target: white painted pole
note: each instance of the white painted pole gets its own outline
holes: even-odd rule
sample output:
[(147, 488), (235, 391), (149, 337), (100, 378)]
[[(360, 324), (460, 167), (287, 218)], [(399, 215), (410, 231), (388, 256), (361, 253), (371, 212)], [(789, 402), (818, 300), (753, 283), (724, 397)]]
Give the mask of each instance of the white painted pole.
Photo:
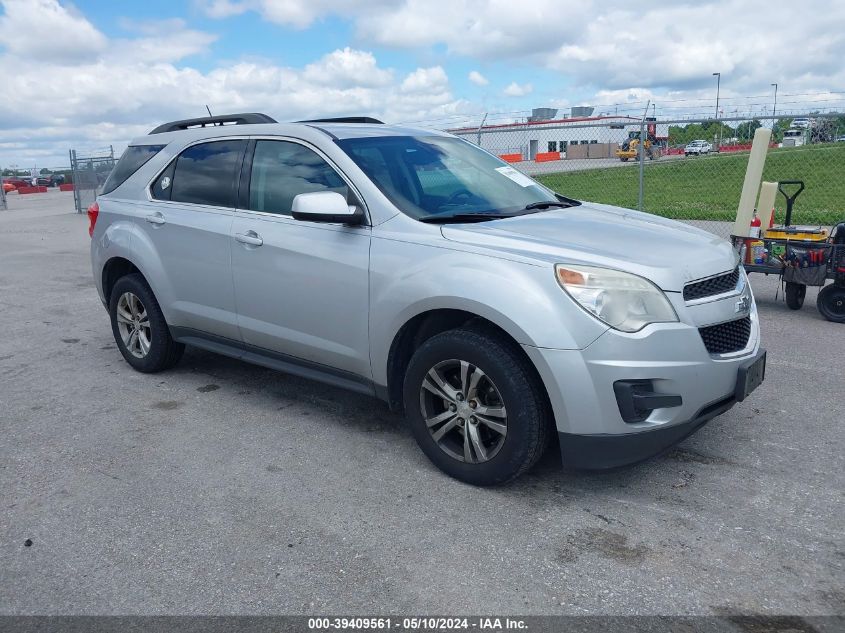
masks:
[(758, 214), (762, 224), (761, 228), (763, 233), (770, 226), (774, 210), (774, 205), (778, 186), (778, 182), (773, 182), (763, 181), (757, 206)]
[(759, 190), (769, 142), (771, 137), (771, 128), (758, 128), (755, 132), (740, 199), (735, 223), (732, 234), (739, 236), (748, 236), (753, 213)]

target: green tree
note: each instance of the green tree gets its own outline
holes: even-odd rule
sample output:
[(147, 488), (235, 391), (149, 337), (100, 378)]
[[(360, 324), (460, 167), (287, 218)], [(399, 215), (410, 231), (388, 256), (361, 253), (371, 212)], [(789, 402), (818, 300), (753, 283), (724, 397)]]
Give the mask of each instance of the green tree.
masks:
[(756, 130), (762, 127), (762, 123), (757, 119), (752, 119), (754, 120), (740, 123), (737, 127), (735, 133), (736, 137), (741, 141), (748, 141), (753, 139)]

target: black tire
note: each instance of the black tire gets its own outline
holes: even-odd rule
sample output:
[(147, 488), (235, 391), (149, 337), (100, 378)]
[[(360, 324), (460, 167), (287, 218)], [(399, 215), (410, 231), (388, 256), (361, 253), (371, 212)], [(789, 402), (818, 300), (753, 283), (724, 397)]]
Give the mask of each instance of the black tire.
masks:
[(821, 289), (817, 297), (817, 307), (819, 311), (827, 320), (838, 323), (845, 323), (845, 286), (841, 286), (830, 284)]
[[(414, 354), (406, 371), (403, 389), (405, 414), (417, 443), (435, 465), (450, 476), (473, 485), (486, 486), (502, 484), (514, 479), (534, 465), (541, 457), (549, 442), (551, 426), (551, 418), (543, 389), (530, 364), (515, 346), (492, 331), (465, 329), (458, 329), (439, 334), (426, 341)], [(447, 453), (432, 436), (423, 414), (423, 398), (430, 398), (445, 407), (446, 399), (421, 394), (423, 382), (433, 367), (453, 361), (466, 361), (486, 374), (482, 381), (489, 379), (498, 393), (506, 413), (506, 433), (503, 440), (479, 422), (475, 433), (485, 432), (487, 439), (500, 442), (496, 452), (486, 461), (468, 463)], [(469, 430), (468, 420), (461, 429), (453, 429), (451, 441), (464, 437)]]
[(799, 310), (803, 305), (806, 293), (806, 285), (793, 282), (786, 282), (785, 287), (785, 298), (787, 306), (793, 310)]
[[(172, 367), (181, 359), (186, 345), (174, 341), (159, 305), (152, 291), (142, 276), (136, 273), (122, 277), (115, 284), (111, 292), (109, 303), (109, 310), (114, 338), (118, 348), (126, 361), (137, 371), (145, 373), (155, 373)], [(149, 322), (149, 349), (142, 358), (133, 354), (124, 342), (118, 321), (118, 305), (124, 293), (130, 293), (138, 298)]]

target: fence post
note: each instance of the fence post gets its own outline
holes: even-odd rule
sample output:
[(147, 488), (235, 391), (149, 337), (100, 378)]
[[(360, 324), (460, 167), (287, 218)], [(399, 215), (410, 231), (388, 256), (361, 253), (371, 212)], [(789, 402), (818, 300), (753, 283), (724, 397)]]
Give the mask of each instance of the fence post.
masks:
[(477, 130), (477, 144), (480, 148), (481, 146), (481, 138), (482, 130), (486, 121), (487, 115), (487, 113), (485, 113)]
[(78, 173), (76, 157), (76, 151), (72, 149), (69, 152), (71, 171), (71, 175), (74, 186), (73, 190), (74, 198), (74, 204), (76, 213), (82, 213), (78, 182)]
[(638, 201), (638, 210), (643, 212), (644, 208), (643, 198), (644, 200), (644, 168), (645, 146), (646, 139), (644, 134), (645, 120), (648, 112), (648, 108), (650, 104), (650, 99), (645, 108), (641, 121), (638, 148), (639, 152), (639, 178)]
[(5, 190), (1, 184), (0, 187), (0, 210), (5, 210), (8, 208), (7, 205)]

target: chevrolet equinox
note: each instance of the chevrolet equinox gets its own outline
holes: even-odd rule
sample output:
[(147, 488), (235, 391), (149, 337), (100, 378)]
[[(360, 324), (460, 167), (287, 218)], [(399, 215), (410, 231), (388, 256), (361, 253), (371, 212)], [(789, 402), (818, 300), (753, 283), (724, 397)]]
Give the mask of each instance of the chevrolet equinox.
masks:
[(110, 316), (114, 338), (125, 360), (139, 372), (158, 372), (176, 364), (187, 344), (377, 397), (404, 414), (420, 448), (436, 466), (455, 478), (481, 486), (511, 481), (535, 464), (556, 435), (565, 466), (602, 470), (637, 462), (670, 447), (743, 399), (763, 381), (765, 365), (754, 298), (736, 252), (728, 242), (693, 227), (645, 213), (575, 200), (550, 190), (475, 145), (445, 133), (387, 125), (367, 117), (278, 123), (266, 115), (250, 113), (166, 123), (130, 144), (88, 212), (94, 281)]

